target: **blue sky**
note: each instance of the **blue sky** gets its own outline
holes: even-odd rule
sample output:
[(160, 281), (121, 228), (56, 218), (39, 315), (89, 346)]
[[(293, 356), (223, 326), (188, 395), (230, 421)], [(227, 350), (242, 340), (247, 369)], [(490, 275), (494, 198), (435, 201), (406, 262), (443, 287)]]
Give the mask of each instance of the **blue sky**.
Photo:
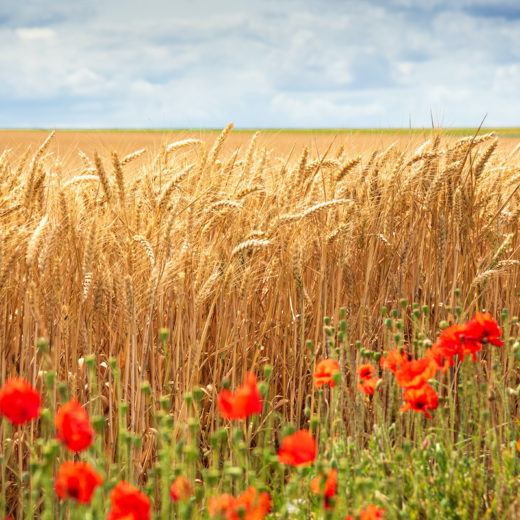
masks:
[(0, 127), (161, 127), (222, 127), (232, 120), (237, 127), (376, 127), (431, 126), (431, 121), (440, 126), (476, 126), (487, 113), (486, 126), (520, 126), (520, 2), (516, 0), (261, 0), (251, 1), (211, 0), (147, 0), (137, 1), (1, 0), (0, 5)]

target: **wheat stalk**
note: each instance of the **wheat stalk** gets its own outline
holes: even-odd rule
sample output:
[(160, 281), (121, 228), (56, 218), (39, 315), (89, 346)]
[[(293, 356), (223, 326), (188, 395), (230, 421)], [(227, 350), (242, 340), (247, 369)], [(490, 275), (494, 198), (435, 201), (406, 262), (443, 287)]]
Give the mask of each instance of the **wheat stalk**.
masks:
[(150, 244), (146, 238), (144, 236), (140, 235), (136, 235), (133, 237), (134, 241), (138, 242), (143, 248), (145, 252), (147, 257), (149, 260), (152, 267), (154, 267), (155, 263), (155, 256), (153, 252), (153, 250)]
[(26, 263), (29, 268), (32, 266), (35, 256), (36, 252), (43, 237), (44, 231), (47, 224), (48, 219), (48, 215), (45, 215), (41, 220), (39, 224), (33, 233), (27, 247), (26, 256)]
[(251, 250), (263, 248), (267, 247), (270, 243), (270, 240), (250, 239), (239, 244), (232, 250), (231, 255), (231, 259), (232, 259), (241, 253), (247, 250)]
[(134, 161), (146, 153), (146, 149), (144, 148), (124, 156), (120, 162), (121, 167), (123, 167)]
[(103, 166), (100, 156), (96, 152), (95, 157), (95, 162), (96, 172), (103, 187), (104, 192), (108, 202), (110, 202), (112, 197), (112, 192), (109, 181)]

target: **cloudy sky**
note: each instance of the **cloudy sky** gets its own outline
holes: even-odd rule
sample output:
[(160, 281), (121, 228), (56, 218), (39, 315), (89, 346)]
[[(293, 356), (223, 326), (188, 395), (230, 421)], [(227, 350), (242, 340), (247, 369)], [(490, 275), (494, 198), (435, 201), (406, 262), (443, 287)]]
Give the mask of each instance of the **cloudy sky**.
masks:
[(395, 127), (436, 125), (449, 126), (478, 125), (487, 113), (486, 126), (520, 126), (520, 0), (220, 0), (0, 0), (0, 127), (141, 127), (182, 128), (222, 127), (232, 120), (237, 127)]

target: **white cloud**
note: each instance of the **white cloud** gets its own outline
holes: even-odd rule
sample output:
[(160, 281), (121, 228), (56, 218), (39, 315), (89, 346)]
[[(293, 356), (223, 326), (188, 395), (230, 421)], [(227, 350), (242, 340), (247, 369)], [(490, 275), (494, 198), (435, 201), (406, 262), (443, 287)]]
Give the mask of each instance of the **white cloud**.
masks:
[(279, 94), (274, 97), (269, 108), (274, 113), (281, 113), (296, 126), (324, 127), (351, 126), (353, 121), (377, 117), (384, 115), (384, 106), (378, 102), (376, 97), (371, 101), (366, 99), (364, 103), (358, 104), (348, 100), (335, 99), (330, 97), (321, 97), (313, 95), (293, 95)]
[[(487, 111), (489, 124), (519, 124), (514, 115), (520, 113), (520, 98), (514, 94), (520, 90), (520, 14), (515, 18), (515, 0), (490, 3), (483, 0), (435, 0), (425, 4), (404, 0), (327, 0), (317, 3), (300, 0), (245, 2), (238, 0), (180, 0), (173, 2), (162, 0), (72, 3), (56, 0), (43, 10), (41, 0), (28, 0), (9, 10), (0, 7), (0, 48), (10, 50), (0, 54), (0, 107), (34, 106), (32, 126), (51, 126), (56, 119), (70, 126), (223, 126), (232, 119), (240, 126), (385, 126), (407, 125), (409, 116), (417, 125), (429, 125), (431, 109), (449, 124), (476, 124)], [(14, 109), (10, 108), (10, 121), (2, 121), (3, 127), (19, 125)]]
[(54, 38), (56, 35), (55, 31), (50, 28), (46, 27), (31, 27), (27, 28), (22, 28), (16, 29), (16, 33), (18, 37), (22, 40), (48, 40)]

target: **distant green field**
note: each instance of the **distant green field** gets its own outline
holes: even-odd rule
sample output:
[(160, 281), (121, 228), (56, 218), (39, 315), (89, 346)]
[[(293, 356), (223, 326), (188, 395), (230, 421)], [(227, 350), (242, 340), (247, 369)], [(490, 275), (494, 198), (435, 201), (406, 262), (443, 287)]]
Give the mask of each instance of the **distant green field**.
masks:
[[(239, 133), (250, 133), (259, 130), (263, 133), (286, 134), (351, 134), (356, 135), (385, 134), (396, 135), (429, 135), (433, 128), (259, 128), (235, 128), (232, 132)], [(475, 127), (460, 128), (435, 128), (434, 130), (439, 132), (443, 135), (452, 136), (465, 136), (477, 133), (481, 135), (487, 133), (494, 131), (498, 137), (520, 138), (520, 127), (487, 127), (478, 129)], [(143, 128), (99, 128), (97, 129), (58, 129), (62, 132), (105, 132), (140, 133), (144, 132), (155, 133), (180, 132), (220, 132), (222, 128), (155, 128), (151, 129)], [(29, 130), (42, 131), (49, 131), (53, 129), (39, 128), (32, 129), (8, 129), (14, 131), (25, 131)]]
[[(341, 128), (319, 129), (294, 129), (289, 128), (285, 129), (262, 129), (262, 132), (269, 133), (306, 133), (329, 134), (349, 134), (368, 135), (372, 134), (409, 135), (428, 135), (432, 132), (432, 128)], [(438, 128), (434, 129), (444, 135), (451, 136), (466, 136), (478, 133), (479, 135), (494, 132), (500, 137), (520, 138), (520, 127), (513, 127), (509, 128), (450, 128), (442, 129)], [(244, 132), (250, 132), (255, 129), (237, 129), (233, 131)]]

